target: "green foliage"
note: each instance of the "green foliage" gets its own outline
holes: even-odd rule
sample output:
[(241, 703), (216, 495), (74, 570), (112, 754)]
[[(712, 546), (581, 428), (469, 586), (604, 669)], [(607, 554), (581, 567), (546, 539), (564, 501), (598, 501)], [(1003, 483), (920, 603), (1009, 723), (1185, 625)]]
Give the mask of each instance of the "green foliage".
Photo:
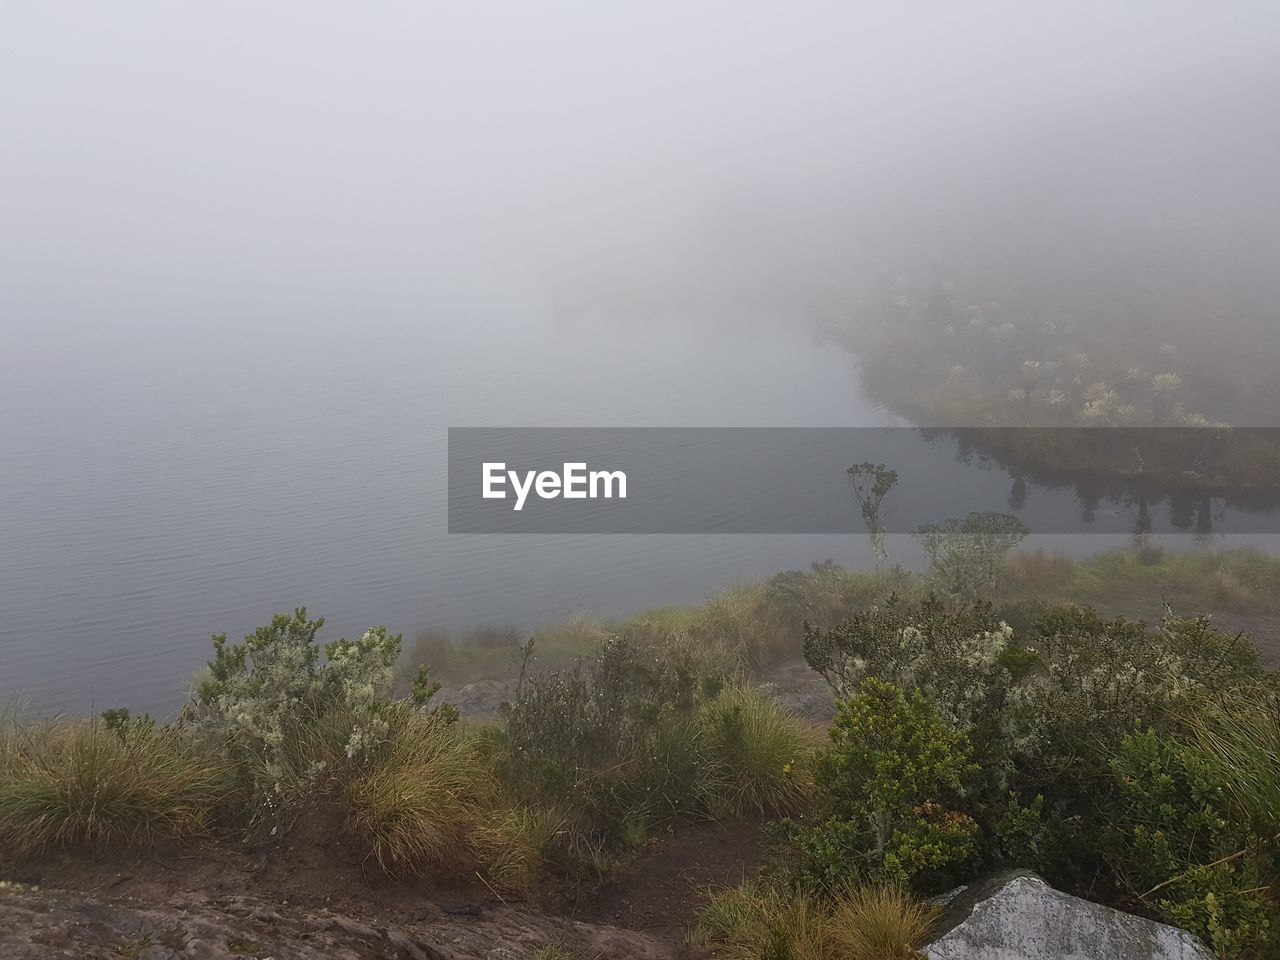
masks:
[(907, 960), (919, 955), (914, 951), (926, 937), (938, 913), (937, 909), (913, 898), (900, 885), (883, 884), (856, 888), (840, 894), (835, 901), (831, 917), (832, 933), (842, 960)]
[(1280, 695), (1273, 688), (1264, 687), (1211, 703), (1198, 704), (1196, 709), (1187, 711), (1186, 718), (1201, 756), (1212, 765), (1228, 793), (1233, 811), (1265, 836), (1280, 837)]
[(479, 867), (486, 870), (496, 886), (508, 890), (527, 890), (541, 855), (528, 818), (503, 806), (497, 782), (481, 754), (480, 744), (465, 729), (441, 717), (403, 710), (402, 715), (393, 719), (387, 740), (346, 789), (347, 825), (387, 872), (400, 875), (431, 874), (469, 875)]
[(1199, 934), (1220, 956), (1269, 958), (1280, 948), (1280, 924), (1276, 923), (1276, 906), (1270, 895), (1274, 853), (1246, 823), (1228, 814), (1229, 787), (1214, 767), (1193, 750), (1150, 732), (1125, 738), (1111, 764), (1119, 792), (1106, 837), (1106, 860), (1127, 894), (1165, 920)]
[(856, 879), (904, 882), (966, 861), (974, 852), (978, 825), (952, 805), (961, 794), (964, 780), (975, 771), (967, 736), (949, 727), (932, 705), (917, 692), (906, 693), (892, 684), (870, 677), (862, 682), (860, 692), (840, 702), (829, 735), (831, 745), (817, 756), (815, 777), (824, 818), (817, 826), (792, 830), (799, 849), (802, 874), (825, 887)]
[(1038, 621), (1028, 642), (1040, 653), (1041, 675), (1011, 691), (1009, 711), (1018, 713), (1032, 741), (1027, 752), (1054, 758), (1055, 765), (1100, 756), (1135, 727), (1158, 726), (1206, 692), (1222, 693), (1255, 683), (1261, 675), (1256, 655), (1245, 640), (1215, 632), (1206, 618), (1183, 619), (1167, 616), (1153, 637), (1144, 623), (1117, 619), (1106, 621), (1090, 610), (1061, 607)]
[(846, 569), (829, 559), (812, 564), (809, 571), (786, 571), (771, 578), (763, 584), (762, 608), (768, 612), (772, 625), (785, 639), (779, 654), (794, 656), (799, 653), (799, 641), (807, 623), (819, 627), (832, 627), (871, 605), (878, 604), (897, 593), (914, 592), (913, 575), (901, 568), (879, 569), (874, 571)]
[(1021, 864), (1039, 867), (1044, 863), (1044, 851), (1049, 833), (1049, 827), (1044, 818), (1046, 800), (1043, 794), (1036, 796), (1030, 803), (1024, 804), (1018, 794), (1011, 792), (1007, 800), (993, 820), (988, 841), (987, 857), (997, 864)]
[(654, 823), (678, 814), (778, 813), (799, 808), (809, 794), (811, 741), (806, 729), (774, 701), (742, 682), (728, 681), (696, 647), (677, 641), (659, 648), (640, 648), (625, 637), (610, 637), (594, 657), (570, 669), (525, 678), (515, 699), (503, 707), (505, 730), (497, 750), (498, 773), (510, 792), (526, 804), (553, 808), (562, 820), (553, 854), (571, 871), (604, 867), (611, 853), (642, 841)]
[(784, 625), (775, 618), (765, 601), (765, 590), (760, 584), (742, 584), (706, 600), (698, 611), (689, 627), (689, 636), (696, 642), (722, 645), (735, 652), (741, 663), (749, 669), (758, 670), (783, 658), (789, 639)]
[(1078, 560), (1036, 551), (1014, 553), (1008, 558), (1000, 592), (1008, 601), (1048, 601), (1050, 606), (1091, 604), (1157, 618), (1164, 610), (1163, 598), (1175, 597), (1180, 608), (1188, 610), (1252, 613), (1274, 612), (1280, 605), (1280, 559), (1251, 548), (1164, 550), (1140, 543), (1137, 550), (1115, 550)]
[(729, 960), (837, 960), (836, 948), (831, 936), (831, 925), (829, 911), (818, 898), (806, 892), (791, 891), (768, 884), (750, 882), (717, 893), (699, 915), (692, 939), (696, 945), (714, 948), (716, 956)]
[(962, 730), (986, 722), (1008, 677), (1001, 659), (1010, 646), (1013, 631), (993, 616), (990, 605), (982, 602), (953, 606), (931, 597), (917, 605), (902, 603), (896, 596), (881, 604), (860, 612), (827, 631), (805, 626), (803, 646), (806, 662), (825, 679), (839, 698), (855, 694), (867, 678), (875, 678), (919, 692), (930, 700), (949, 722)]
[(101, 715), (103, 726), (107, 729), (115, 732), (122, 737), (127, 737), (130, 733), (139, 729), (146, 729), (155, 727), (155, 720), (148, 714), (144, 714), (138, 717), (133, 717), (127, 707), (107, 709)]
[[(808, 820), (783, 824), (782, 872), (827, 890), (851, 876), (927, 885), (953, 880), (957, 870), (1033, 864), (1060, 886), (1114, 899), (1197, 931), (1225, 957), (1263, 956), (1278, 920), (1272, 839), (1280, 832), (1280, 719), (1273, 678), (1259, 667), (1254, 649), (1242, 638), (1217, 632), (1206, 619), (1165, 617), (1156, 629), (1120, 618), (1108, 621), (1088, 610), (1061, 608), (1039, 615), (1020, 639), (983, 604), (955, 605), (931, 599), (915, 605), (892, 600), (824, 630), (805, 628), (805, 657), (842, 697), (828, 748), (816, 762), (817, 803)], [(1191, 732), (1195, 751), (1171, 738)]]

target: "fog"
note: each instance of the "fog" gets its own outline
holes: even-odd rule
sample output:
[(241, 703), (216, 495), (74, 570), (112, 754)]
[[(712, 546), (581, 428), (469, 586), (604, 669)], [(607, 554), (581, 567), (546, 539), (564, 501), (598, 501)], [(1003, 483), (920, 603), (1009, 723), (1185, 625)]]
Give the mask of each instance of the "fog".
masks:
[[(527, 630), (584, 608), (606, 618), (677, 603), (829, 557), (854, 566), (875, 562), (864, 536), (450, 536), (446, 525), (446, 428), (462, 426), (878, 426), (891, 423), (1017, 422), (1279, 424), (1280, 276), (1280, 6), (1273, 3), (658, 3), (637, 4), (5, 3), (0, 20), (0, 567), (2, 695), (16, 691), (49, 708), (122, 702), (169, 711), (216, 631), (242, 636), (278, 611), (308, 603), (337, 632), (506, 622)], [(1077, 537), (1063, 548), (1077, 555), (1128, 542), (1130, 530), (1238, 537), (1262, 530), (1254, 501), (1061, 485), (1049, 474), (1003, 475), (980, 464), (961, 481)], [(921, 440), (903, 481), (960, 475), (947, 464)], [(1276, 474), (1247, 448), (1239, 487)], [(669, 476), (685, 477), (689, 449), (673, 449)], [(920, 564), (909, 543), (892, 560)]]
[(1173, 324), (1207, 319), (1254, 334), (1275, 326), (1280, 94), (1280, 10), (1274, 3), (690, 4), (219, 4), (198, 9), (155, 3), (6, 5), (0, 48), (0, 307), (12, 344), (69, 333), (93, 339), (199, 328), (277, 328), (286, 336), (327, 326), (429, 323), (445, 330), (461, 305), (482, 306), (513, 324), (536, 318), (597, 324), (839, 315), (878, 271), (970, 282), (995, 298), (1097, 295), (1100, 288)]

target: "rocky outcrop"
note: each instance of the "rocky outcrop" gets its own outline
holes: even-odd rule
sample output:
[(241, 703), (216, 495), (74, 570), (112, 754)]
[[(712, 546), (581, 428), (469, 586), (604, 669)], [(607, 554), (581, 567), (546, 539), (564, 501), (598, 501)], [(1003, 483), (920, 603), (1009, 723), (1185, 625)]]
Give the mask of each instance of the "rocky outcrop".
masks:
[(1212, 960), (1212, 956), (1192, 935), (1183, 930), (1109, 908), (1057, 891), (1031, 872), (1017, 871), (998, 875), (959, 891), (949, 902), (939, 928), (945, 931), (923, 950), (928, 960)]
[(0, 890), (0, 957), (9, 960), (228, 960), (235, 958), (288, 960), (531, 960), (543, 947), (559, 947), (576, 955), (641, 960), (674, 960), (673, 948), (641, 933), (553, 917), (515, 907), (502, 906), (455, 916), (425, 904), (423, 921), (394, 926), (321, 912), (294, 910), (256, 898), (235, 896), (206, 899), (191, 894), (157, 906), (100, 900), (73, 893), (8, 887)]

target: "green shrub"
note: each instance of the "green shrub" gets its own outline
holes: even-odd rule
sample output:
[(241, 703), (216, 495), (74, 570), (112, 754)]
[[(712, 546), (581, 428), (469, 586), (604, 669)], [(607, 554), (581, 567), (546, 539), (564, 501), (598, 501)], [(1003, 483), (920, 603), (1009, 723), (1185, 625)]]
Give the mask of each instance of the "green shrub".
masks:
[(847, 570), (829, 559), (811, 565), (809, 572), (788, 571), (776, 575), (764, 583), (762, 603), (781, 639), (777, 653), (779, 657), (793, 656), (800, 652), (806, 623), (821, 627), (833, 626), (869, 606), (880, 604), (896, 594), (915, 593), (917, 584), (913, 574), (901, 568), (866, 570)]
[(929, 580), (934, 589), (960, 598), (971, 599), (989, 595), (998, 588), (1005, 568), (1005, 556), (1031, 533), (1029, 528), (1013, 515), (998, 513), (972, 513), (961, 519), (950, 519), (941, 524), (930, 524), (920, 527), (915, 536), (929, 559)]
[(1270, 957), (1280, 946), (1280, 913), (1272, 894), (1274, 854), (1250, 826), (1229, 813), (1229, 785), (1202, 756), (1173, 740), (1149, 732), (1125, 738), (1111, 764), (1119, 789), (1105, 838), (1106, 859), (1126, 895), (1166, 921), (1197, 933), (1222, 957)]
[(920, 877), (929, 878), (969, 859), (976, 852), (977, 823), (954, 807), (966, 779), (975, 772), (968, 738), (945, 723), (934, 706), (917, 692), (906, 693), (892, 684), (870, 677), (861, 683), (861, 692), (840, 702), (829, 735), (830, 745), (817, 756), (815, 777), (822, 820), (816, 826), (791, 828), (791, 836), (797, 847), (800, 872), (810, 881), (829, 888), (852, 880), (906, 883)]
[[(1141, 622), (1102, 619), (1091, 611), (1061, 607), (1038, 618), (1022, 640), (982, 602), (956, 606), (931, 599), (912, 605), (893, 599), (827, 629), (806, 628), (805, 657), (841, 697), (856, 701), (874, 680), (925, 700), (946, 732), (963, 735), (965, 755), (977, 761), (978, 772), (966, 778), (964, 793), (940, 804), (935, 790), (910, 794), (914, 805), (927, 814), (909, 826), (921, 834), (889, 864), (906, 859), (905, 871), (880, 874), (878, 862), (857, 866), (858, 876), (917, 877), (973, 854), (973, 863), (988, 866), (1034, 864), (1066, 887), (1089, 883), (1100, 869), (1112, 753), (1135, 726), (1168, 732), (1191, 722), (1230, 770), (1245, 821), (1277, 827), (1280, 817), (1265, 817), (1280, 798), (1275, 759), (1280, 756), (1280, 723), (1258, 693), (1248, 716), (1233, 716), (1224, 705), (1210, 710), (1207, 698), (1273, 688), (1247, 640), (1213, 630), (1207, 619), (1166, 617), (1154, 632)], [(857, 816), (829, 816), (820, 826), (784, 831), (803, 870), (830, 883), (845, 865), (890, 842), (883, 830), (872, 837)], [(880, 723), (907, 724), (899, 734), (906, 737), (921, 718), (881, 711)], [(819, 794), (849, 792), (852, 785), (829, 791), (819, 763)], [(872, 785), (869, 773), (854, 778)]]
[(55, 848), (82, 849), (144, 845), (161, 839), (186, 839), (203, 833), (218, 806), (230, 795), (232, 783), (226, 762), (183, 731), (134, 719), (112, 728), (90, 719), (10, 728), (0, 750), (0, 851), (19, 857)]
[(981, 602), (952, 606), (932, 597), (917, 605), (904, 603), (892, 596), (887, 602), (859, 613), (831, 629), (820, 630), (805, 626), (804, 658), (830, 685), (839, 698), (855, 694), (866, 679), (874, 678), (920, 693), (934, 704), (947, 721), (961, 730), (988, 723), (1010, 676), (1002, 661), (1011, 646), (1012, 630), (993, 616), (990, 605)]
[(1029, 642), (1039, 653), (1042, 674), (1010, 692), (1010, 712), (1016, 712), (1029, 737), (1028, 751), (1050, 757), (1057, 768), (1070, 759), (1101, 758), (1136, 726), (1161, 726), (1204, 692), (1224, 693), (1256, 683), (1261, 675), (1256, 654), (1245, 640), (1213, 631), (1208, 620), (1166, 617), (1155, 636), (1141, 623), (1118, 618), (1107, 622), (1091, 610), (1060, 608), (1038, 621)]

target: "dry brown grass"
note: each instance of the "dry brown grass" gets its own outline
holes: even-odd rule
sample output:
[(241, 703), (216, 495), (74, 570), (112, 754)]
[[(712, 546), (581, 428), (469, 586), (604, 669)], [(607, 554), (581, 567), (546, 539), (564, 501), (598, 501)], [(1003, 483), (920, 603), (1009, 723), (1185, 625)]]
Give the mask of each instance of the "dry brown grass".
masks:
[(856, 889), (838, 899), (831, 921), (831, 934), (840, 955), (848, 960), (905, 960), (916, 955), (915, 950), (923, 941), (937, 917), (937, 910), (916, 900), (899, 888), (891, 886), (869, 886)]
[(751, 880), (737, 887), (718, 892), (700, 914), (692, 940), (697, 945), (712, 948), (716, 957), (731, 960), (901, 960), (914, 957), (936, 916), (936, 911), (895, 887), (876, 886), (853, 889), (826, 901), (804, 893), (779, 890)]
[(489, 881), (510, 891), (527, 889), (538, 862), (539, 827), (530, 818), (505, 806), (481, 743), (460, 724), (450, 724), (430, 715), (409, 715), (394, 726), (384, 752), (348, 787), (349, 827), (361, 838), (381, 867), (393, 875), (419, 875), (430, 872), (459, 876), (482, 870)]

